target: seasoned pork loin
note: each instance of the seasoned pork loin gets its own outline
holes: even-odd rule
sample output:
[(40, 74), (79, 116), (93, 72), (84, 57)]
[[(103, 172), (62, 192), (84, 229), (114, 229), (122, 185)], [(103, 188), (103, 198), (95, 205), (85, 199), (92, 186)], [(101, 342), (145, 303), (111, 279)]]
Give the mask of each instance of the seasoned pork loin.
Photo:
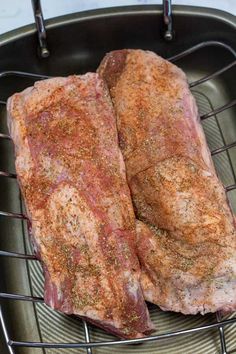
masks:
[(10, 133), (15, 145), (17, 176), (25, 202), (31, 226), (32, 239), (36, 252), (42, 263), (45, 276), (45, 303), (55, 309), (68, 314), (74, 314), (85, 318), (108, 331), (124, 338), (135, 338), (144, 336), (153, 329), (139, 283), (140, 270), (135, 248), (135, 220), (129, 191), (126, 180), (124, 164), (118, 145), (115, 117), (107, 89), (98, 75), (89, 73), (83, 76), (71, 76), (67, 78), (56, 78), (38, 82), (34, 86), (12, 96), (8, 101), (8, 121)]
[(176, 66), (151, 52), (139, 50), (122, 50), (109, 53), (103, 60), (98, 71), (108, 84), (116, 112), (120, 146), (125, 160), (128, 182), (138, 217), (141, 221), (137, 223), (139, 257), (142, 268), (142, 285), (146, 300), (155, 303), (165, 310), (170, 310), (190, 314), (213, 312), (218, 310), (231, 311), (236, 310), (236, 236), (234, 220), (222, 185), (216, 175), (200, 122), (195, 101), (189, 89), (185, 74)]

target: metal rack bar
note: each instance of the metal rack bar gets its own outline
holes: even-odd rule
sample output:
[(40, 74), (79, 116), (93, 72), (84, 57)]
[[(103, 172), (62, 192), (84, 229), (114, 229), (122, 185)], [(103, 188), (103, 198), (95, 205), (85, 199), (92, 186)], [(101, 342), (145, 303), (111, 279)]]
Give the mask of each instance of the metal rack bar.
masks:
[(30, 260), (38, 260), (35, 255), (31, 255), (19, 253), (13, 252), (4, 251), (0, 250), (0, 256), (9, 257), (17, 258), (21, 259)]
[(10, 354), (15, 354), (15, 352), (10, 343), (10, 340), (7, 329), (4, 319), (4, 317), (2, 311), (2, 307), (0, 304), (0, 322), (2, 326), (3, 332), (7, 346)]
[(236, 184), (235, 184), (225, 187), (226, 191), (228, 192), (233, 190), (236, 189)]
[[(81, 321), (83, 322), (84, 331), (85, 335), (85, 341), (86, 343), (90, 343), (91, 342), (90, 340), (89, 329), (86, 321), (85, 320)], [(92, 349), (89, 347), (87, 347), (87, 354), (92, 354)]]
[(0, 138), (10, 140), (12, 140), (10, 136), (9, 135), (0, 133)]
[(236, 105), (236, 99), (232, 101), (220, 107), (219, 107), (212, 111), (208, 113), (201, 116), (201, 120), (204, 120), (213, 116), (224, 111), (225, 110), (230, 108)]
[[(220, 337), (221, 346), (221, 350), (222, 354), (227, 354), (226, 342), (224, 333), (224, 329), (221, 325), (218, 329)], [(219, 312), (216, 313), (216, 318), (219, 323), (221, 320), (221, 316)]]
[(2, 171), (0, 171), (0, 176), (12, 178), (17, 178), (17, 175), (13, 173), (6, 172)]
[(0, 292), (0, 298), (4, 299), (17, 300), (25, 301), (40, 302), (44, 303), (44, 299), (41, 297), (29, 296), (25, 295), (13, 294), (8, 293)]
[[(233, 164), (229, 151), (229, 149), (227, 149), (225, 150), (226, 154), (225, 154), (227, 157), (232, 174), (233, 178), (233, 182), (231, 183), (235, 184), (236, 182), (236, 175)], [(220, 123), (219, 118), (216, 114), (215, 119), (215, 121), (219, 130), (220, 134), (223, 144), (223, 146), (225, 146), (227, 145), (226, 142), (223, 132), (221, 128), (221, 124)], [(227, 190), (226, 191), (227, 193)]]
[[(22, 71), (2, 71), (0, 74), (0, 78), (10, 76), (16, 76), (29, 78), (40, 79), (47, 79), (52, 77), (45, 75), (44, 75), (33, 73), (26, 72)], [(2, 104), (6, 104), (6, 102), (2, 101), (1, 100)]]
[(28, 220), (27, 216), (23, 214), (19, 213), (15, 213), (9, 212), (0, 211), (0, 216), (4, 216), (9, 217), (20, 219)]
[(208, 46), (216, 46), (221, 47), (227, 50), (236, 58), (236, 51), (230, 46), (222, 42), (218, 41), (206, 41), (198, 44), (185, 50), (180, 53), (175, 55), (168, 58), (166, 59), (172, 62), (174, 62), (185, 57), (186, 56), (195, 52), (199, 50)]
[(166, 333), (154, 336), (147, 337), (129, 340), (129, 339), (125, 340), (107, 341), (96, 342), (84, 343), (49, 343), (45, 342), (41, 343), (40, 342), (18, 341), (9, 340), (10, 345), (20, 347), (48, 348), (81, 348), (109, 346), (124, 344), (134, 344), (160, 340), (177, 337), (183, 335), (188, 335), (206, 330), (216, 329), (222, 326), (232, 325), (236, 322), (236, 318), (225, 320), (222, 321), (193, 328), (189, 329)]
[(215, 72), (200, 79), (193, 82), (189, 83), (189, 87), (192, 88), (209, 80), (215, 77), (216, 77), (230, 69), (234, 66), (236, 65), (236, 60), (234, 61), (228, 65), (224, 67), (219, 70), (215, 71)]
[(230, 149), (231, 148), (236, 147), (236, 142), (233, 142), (233, 143), (225, 145), (221, 147), (211, 151), (211, 155), (213, 156), (220, 153)]

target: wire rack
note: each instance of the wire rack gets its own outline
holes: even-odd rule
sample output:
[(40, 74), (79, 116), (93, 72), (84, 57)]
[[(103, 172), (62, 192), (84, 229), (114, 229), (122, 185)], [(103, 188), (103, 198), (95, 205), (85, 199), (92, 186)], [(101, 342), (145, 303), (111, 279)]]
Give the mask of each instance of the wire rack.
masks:
[[(227, 345), (224, 332), (224, 327), (231, 325), (236, 324), (236, 317), (222, 320), (220, 313), (215, 313), (215, 321), (209, 324), (207, 323), (201, 326), (175, 331), (168, 332), (157, 335), (139, 339), (125, 340), (91, 341), (88, 324), (85, 320), (82, 320), (84, 333), (84, 342), (65, 343), (53, 342), (40, 342), (16, 341), (10, 337), (1, 306), (0, 308), (0, 318), (9, 353), (14, 354), (16, 347), (49, 348), (65, 349), (66, 348), (80, 348), (86, 350), (88, 354), (92, 354), (93, 348), (96, 347), (120, 346), (118, 345), (141, 343), (153, 341), (159, 341), (175, 337), (189, 335), (198, 332), (208, 331), (215, 328), (217, 329), (220, 337), (221, 349), (221, 353), (227, 354)], [(192, 89), (205, 82), (212, 79), (233, 68), (236, 64), (236, 52), (229, 46), (221, 42), (213, 41), (207, 41), (194, 46), (172, 57), (168, 58), (171, 62), (175, 62), (203, 48), (213, 46), (222, 47), (233, 55), (234, 59), (231, 63), (212, 73), (196, 81), (189, 83), (189, 87)], [(43, 298), (39, 297), (14, 294), (0, 292), (0, 298), (4, 299), (35, 302), (43, 302)], [(37, 80), (49, 78), (49, 76), (36, 74), (27, 72), (15, 71), (4, 71), (0, 73), (0, 78), (8, 76), (13, 76), (26, 77)], [(202, 121), (206, 120), (211, 117), (216, 117), (217, 114), (226, 110), (236, 105), (236, 98), (226, 104), (200, 116)], [(0, 251), (0, 256), (21, 259), (30, 262), (38, 261), (34, 254), (26, 254), (14, 252)], [(211, 151), (211, 155), (215, 155), (226, 152), (230, 161), (229, 149), (236, 147), (236, 141), (230, 144), (226, 144), (218, 148)], [(7, 218), (15, 218), (27, 221), (27, 214), (0, 211), (0, 215)], [(18, 178), (15, 174), (10, 172), (0, 171), (0, 177), (5, 178)], [(232, 185), (225, 186), (225, 191), (228, 192), (236, 189), (236, 179)], [(6, 139), (11, 140), (10, 136), (0, 132), (0, 139)], [(0, 105), (4, 105), (7, 103), (1, 100)]]

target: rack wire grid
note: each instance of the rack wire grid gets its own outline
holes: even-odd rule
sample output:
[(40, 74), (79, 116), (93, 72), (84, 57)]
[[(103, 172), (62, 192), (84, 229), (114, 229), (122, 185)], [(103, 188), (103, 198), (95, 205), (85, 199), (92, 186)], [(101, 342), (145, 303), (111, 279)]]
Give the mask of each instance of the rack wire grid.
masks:
[[(88, 354), (92, 354), (94, 347), (107, 347), (141, 343), (153, 341), (160, 341), (177, 337), (189, 335), (198, 332), (205, 332), (214, 329), (218, 329), (218, 333), (220, 338), (221, 350), (221, 354), (227, 354), (227, 344), (224, 331), (224, 327), (232, 325), (236, 323), (236, 317), (226, 319), (222, 319), (220, 312), (215, 314), (215, 320), (212, 324), (207, 322), (207, 316), (205, 325), (179, 330), (167, 332), (156, 335), (138, 339), (124, 340), (91, 341), (88, 323), (82, 319), (84, 334), (84, 342), (70, 342), (66, 343), (52, 342), (42, 342), (16, 341), (10, 337), (2, 309), (0, 306), (0, 318), (6, 342), (10, 353), (15, 354), (15, 347), (51, 348), (61, 349), (70, 348), (77, 348), (84, 349)], [(192, 47), (174, 56), (168, 58), (169, 61), (176, 62), (180, 59), (185, 57), (205, 47), (217, 46), (222, 47), (227, 51), (231, 53), (234, 59), (229, 64), (214, 72), (196, 81), (189, 83), (189, 86), (199, 103), (198, 92), (194, 90), (197, 86), (220, 75), (234, 67), (236, 64), (236, 53), (231, 47), (224, 43), (215, 41), (206, 41)], [(236, 181), (229, 152), (231, 148), (236, 147), (236, 141), (230, 144), (225, 144), (224, 136), (219, 124), (217, 114), (226, 110), (236, 105), (236, 99), (220, 107), (218, 107), (200, 115), (201, 122), (213, 117), (219, 129), (223, 144), (220, 148), (215, 149), (210, 152), (212, 156), (226, 152), (234, 179), (234, 183), (225, 187), (226, 192), (236, 189)], [(35, 302), (43, 303), (43, 297), (21, 295), (1, 292), (0, 299), (4, 299)], [(8, 76), (12, 76), (27, 77), (36, 80), (49, 78), (49, 76), (36, 74), (27, 72), (15, 71), (4, 71), (0, 73), (0, 78)], [(34, 262), (38, 260), (34, 254), (26, 254), (14, 252), (0, 251), (0, 256), (4, 257), (8, 257), (21, 259), (27, 262)], [(27, 216), (23, 213), (17, 213), (0, 211), (1, 217), (13, 218), (17, 218), (27, 222)], [(0, 177), (5, 178), (18, 178), (14, 173), (0, 171)], [(0, 138), (12, 140), (10, 136), (0, 132)], [(1, 106), (7, 103), (0, 100)]]

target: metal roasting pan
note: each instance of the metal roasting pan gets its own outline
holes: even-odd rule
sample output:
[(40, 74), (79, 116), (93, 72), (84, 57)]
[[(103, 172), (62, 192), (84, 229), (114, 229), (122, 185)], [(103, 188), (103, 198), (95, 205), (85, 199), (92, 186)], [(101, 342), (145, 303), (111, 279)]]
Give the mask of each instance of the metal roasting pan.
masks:
[[(46, 21), (47, 40), (42, 26), (41, 31), (41, 51), (46, 58), (40, 58), (37, 33), (33, 24), (0, 36), (0, 134), (8, 134), (6, 123), (5, 101), (13, 93), (33, 84), (37, 77), (18, 73), (14, 71), (27, 72), (48, 76), (66, 75), (74, 73), (79, 74), (95, 70), (105, 53), (114, 49), (129, 48), (151, 49), (167, 59), (193, 47), (183, 58), (172, 58), (187, 74), (190, 83), (215, 72), (212, 78), (201, 83), (193, 84), (191, 89), (196, 98), (202, 118), (202, 122), (218, 173), (227, 189), (232, 206), (236, 213), (236, 192), (235, 188), (236, 160), (236, 54), (236, 18), (224, 12), (199, 7), (173, 6), (173, 21), (174, 39), (168, 42), (163, 37), (163, 30), (173, 24), (163, 19), (163, 11), (161, 6), (150, 6), (146, 5), (105, 9), (73, 14)], [(0, 353), (44, 354), (79, 353), (101, 354), (110, 353), (170, 354), (174, 353), (191, 354), (236, 353), (236, 316), (232, 315), (224, 317), (218, 315), (190, 316), (160, 311), (156, 306), (150, 305), (150, 312), (157, 329), (152, 340), (148, 339), (146, 343), (107, 343), (118, 339), (101, 330), (87, 324), (76, 318), (66, 316), (49, 309), (41, 300), (43, 293), (43, 277), (40, 263), (32, 258), (24, 259), (19, 254), (32, 254), (27, 235), (27, 225), (25, 220), (1, 212), (25, 213), (16, 179), (2, 172), (15, 173), (14, 165), (13, 144), (5, 135), (0, 135), (0, 195), (0, 250), (13, 253), (0, 252), (0, 318), (5, 334), (1, 330), (0, 341)], [(24, 297), (15, 297), (8, 294), (20, 294)], [(47, 57), (46, 45), (50, 52)], [(211, 115), (205, 115), (213, 110)]]

